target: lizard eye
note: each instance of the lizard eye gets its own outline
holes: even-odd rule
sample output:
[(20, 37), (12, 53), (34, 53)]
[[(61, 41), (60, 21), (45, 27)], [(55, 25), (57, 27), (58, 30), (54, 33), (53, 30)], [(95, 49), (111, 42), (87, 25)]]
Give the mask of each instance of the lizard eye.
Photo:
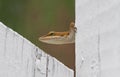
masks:
[(48, 34), (51, 36), (55, 34), (53, 33)]
[(47, 36), (51, 36), (55, 35), (54, 31), (50, 31), (47, 35)]
[(54, 34), (53, 30), (52, 32), (50, 32), (49, 31), (48, 36), (53, 36)]

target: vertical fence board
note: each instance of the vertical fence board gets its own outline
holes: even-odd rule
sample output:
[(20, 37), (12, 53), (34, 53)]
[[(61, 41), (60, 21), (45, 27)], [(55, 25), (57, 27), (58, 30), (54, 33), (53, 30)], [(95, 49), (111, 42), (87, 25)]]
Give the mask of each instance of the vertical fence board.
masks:
[(76, 45), (76, 77), (119, 77), (120, 75), (120, 51), (120, 21), (120, 1), (118, 0), (80, 0), (76, 0), (76, 25), (78, 29), (77, 28)]

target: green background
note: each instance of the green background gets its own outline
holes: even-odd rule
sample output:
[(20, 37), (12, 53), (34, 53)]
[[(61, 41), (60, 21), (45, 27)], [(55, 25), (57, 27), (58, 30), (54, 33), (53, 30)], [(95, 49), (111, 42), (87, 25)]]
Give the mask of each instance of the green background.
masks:
[(66, 65), (71, 68), (74, 69), (74, 44), (64, 45), (51, 45), (39, 42), (38, 39), (41, 36), (49, 32), (50, 31), (64, 31), (68, 30), (70, 22), (75, 20), (75, 1), (73, 0), (0, 0), (0, 21), (4, 23), (6, 25), (26, 38), (39, 47), (47, 53), (55, 57), (65, 64)]

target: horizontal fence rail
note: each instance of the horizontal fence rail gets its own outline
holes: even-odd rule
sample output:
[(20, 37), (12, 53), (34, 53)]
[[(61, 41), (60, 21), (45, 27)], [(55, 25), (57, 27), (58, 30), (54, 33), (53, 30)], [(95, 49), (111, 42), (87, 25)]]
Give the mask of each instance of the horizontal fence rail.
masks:
[(47, 54), (33, 44), (29, 41), (14, 31), (4, 25), (5, 24), (0, 23), (0, 77), (73, 77), (74, 75), (74, 74), (73, 70), (70, 69), (60, 62), (53, 57)]

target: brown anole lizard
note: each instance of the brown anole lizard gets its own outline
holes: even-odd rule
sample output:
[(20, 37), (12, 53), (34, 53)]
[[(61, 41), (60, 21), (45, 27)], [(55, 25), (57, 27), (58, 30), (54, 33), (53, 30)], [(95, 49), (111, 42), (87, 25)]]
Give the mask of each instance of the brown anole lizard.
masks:
[(68, 44), (76, 42), (75, 41), (75, 37), (76, 29), (75, 24), (76, 23), (72, 22), (70, 24), (69, 30), (64, 32), (59, 32), (51, 31), (47, 34), (43, 36), (39, 37), (39, 41), (50, 44), (57, 44), (55, 45), (62, 44)]

